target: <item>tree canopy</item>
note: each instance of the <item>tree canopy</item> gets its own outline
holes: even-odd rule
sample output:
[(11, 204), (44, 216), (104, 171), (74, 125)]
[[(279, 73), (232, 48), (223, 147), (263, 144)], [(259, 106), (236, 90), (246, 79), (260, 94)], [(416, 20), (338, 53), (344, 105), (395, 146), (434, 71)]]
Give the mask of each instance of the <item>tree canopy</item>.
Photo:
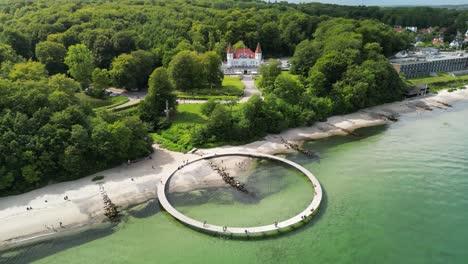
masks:
[[(425, 27), (434, 26), (447, 27), (444, 36), (451, 37), (458, 31), (466, 32), (468, 13), (462, 10), (423, 8), (386, 8), (359, 6), (355, 7), (310, 3), (294, 4), (283, 1), (272, 3), (256, 0), (157, 0), (94, 1), (50, 0), (25, 1), (5, 0), (0, 2), (0, 169), (0, 191), (4, 194), (21, 192), (53, 182), (74, 179), (147, 154), (152, 150), (148, 129), (157, 130), (169, 126), (164, 113), (166, 100), (173, 115), (176, 107), (175, 90), (189, 91), (196, 88), (221, 88), (223, 76), (220, 66), (229, 42), (236, 47), (254, 47), (260, 41), (264, 57), (292, 56), (291, 74), (283, 71), (279, 61), (271, 60), (260, 69), (262, 76), (258, 83), (264, 97), (254, 96), (244, 103), (208, 101), (203, 107), (206, 123), (181, 126), (174, 137), (182, 142), (205, 146), (222, 142), (244, 142), (291, 127), (309, 125), (335, 114), (348, 113), (363, 108), (401, 99), (406, 85), (387, 61), (387, 57), (411, 44), (413, 35), (393, 31), (393, 25)], [(96, 96), (102, 96), (102, 91), (110, 85), (129, 90), (148, 88), (148, 95), (136, 110), (118, 114), (104, 111), (97, 113), (79, 101), (75, 92), (88, 88), (92, 82)]]
[(83, 87), (87, 87), (91, 81), (91, 77), (94, 67), (93, 60), (93, 56), (91, 52), (85, 45), (81, 44), (76, 44), (78, 45), (73, 45), (69, 47), (67, 55), (65, 58), (65, 64), (68, 66), (70, 75), (76, 80), (81, 83)]
[(15, 65), (9, 79), (0, 78), (0, 137), (0, 190), (3, 195), (27, 190), (53, 182), (75, 179), (115, 165), (128, 159), (133, 159), (149, 154), (151, 150), (151, 141), (147, 134), (147, 128), (137, 117), (124, 118), (120, 120), (108, 121), (96, 115), (85, 106), (81, 105), (75, 95), (75, 89), (79, 89), (79, 84), (73, 80), (61, 74), (55, 75), (48, 80), (44, 65), (38, 62), (28, 62)]

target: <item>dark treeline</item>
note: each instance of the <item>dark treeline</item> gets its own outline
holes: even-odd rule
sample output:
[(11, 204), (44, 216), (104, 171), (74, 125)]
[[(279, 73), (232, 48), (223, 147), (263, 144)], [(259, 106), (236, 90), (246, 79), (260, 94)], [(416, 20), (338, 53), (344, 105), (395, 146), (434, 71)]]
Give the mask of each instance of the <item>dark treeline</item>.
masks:
[[(78, 43), (85, 44), (93, 53), (95, 66), (101, 68), (110, 68), (114, 58), (121, 54), (128, 53), (140, 49), (150, 51), (155, 55), (152, 59), (155, 66), (163, 64), (167, 66), (172, 57), (181, 50), (193, 50), (199, 52), (214, 50), (223, 58), (227, 42), (235, 42), (242, 40), (250, 47), (255, 47), (257, 41), (261, 43), (265, 55), (270, 56), (292, 54), (297, 43), (311, 36), (320, 22), (332, 17), (342, 17), (356, 19), (375, 19), (390, 25), (413, 25), (421, 28), (431, 26), (452, 27), (463, 32), (467, 28), (468, 12), (460, 10), (419, 7), (415, 8), (391, 8), (342, 6), (313, 3), (305, 4), (289, 4), (285, 2), (270, 4), (260, 1), (163, 0), (91, 1), (50, 0), (28, 1), (7, 1), (0, 2), (1, 39), (12, 46), (18, 54), (26, 58), (40, 58), (35, 49), (38, 44), (45, 41), (57, 43), (65, 48)], [(63, 72), (67, 69), (60, 65), (55, 65), (55, 71)]]
[(356, 19), (375, 19), (389, 25), (416, 26), (420, 28), (426, 28), (430, 26), (449, 27), (455, 27), (462, 31), (467, 29), (468, 13), (466, 10), (462, 10), (442, 8), (420, 7), (387, 7), (365, 6), (350, 6), (328, 5), (316, 3), (298, 4), (298, 9), (310, 15), (317, 15), (315, 16), (325, 15), (333, 17), (342, 17)]

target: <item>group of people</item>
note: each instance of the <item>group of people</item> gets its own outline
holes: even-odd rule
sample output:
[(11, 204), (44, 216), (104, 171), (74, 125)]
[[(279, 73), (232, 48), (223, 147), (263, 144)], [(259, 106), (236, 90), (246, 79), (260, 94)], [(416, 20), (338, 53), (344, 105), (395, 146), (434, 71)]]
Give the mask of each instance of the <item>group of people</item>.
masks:
[[(65, 201), (69, 201), (69, 199), (68, 195), (63, 197), (65, 198), (64, 199)], [(33, 209), (33, 208), (29, 206), (25, 209), (27, 210), (28, 210), (28, 211)], [(44, 200), (45, 203), (49, 202), (47, 201), (49, 200)]]
[(182, 164), (183, 165), (179, 165), (178, 168), (179, 169), (183, 168), (184, 166), (188, 165), (189, 161), (190, 160), (184, 160)]
[(248, 164), (244, 161), (240, 162), (236, 162), (235, 165), (240, 169), (245, 169), (245, 166)]

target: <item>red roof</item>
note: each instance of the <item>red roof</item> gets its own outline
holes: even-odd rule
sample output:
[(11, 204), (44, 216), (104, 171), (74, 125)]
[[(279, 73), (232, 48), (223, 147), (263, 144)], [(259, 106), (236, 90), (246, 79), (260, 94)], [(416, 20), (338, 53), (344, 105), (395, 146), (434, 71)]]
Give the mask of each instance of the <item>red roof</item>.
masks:
[(256, 48), (255, 53), (261, 53), (262, 52), (261, 49), (260, 43), (258, 43)]
[(251, 50), (248, 48), (238, 48), (234, 53), (234, 57), (235, 59), (239, 58), (243, 55), (245, 55), (249, 58), (255, 58), (255, 53)]
[(232, 53), (232, 48), (231, 43), (229, 43), (227, 49), (226, 53), (227, 52), (228, 53)]
[(444, 41), (440, 39), (434, 38), (432, 42), (433, 45), (440, 45), (444, 44)]

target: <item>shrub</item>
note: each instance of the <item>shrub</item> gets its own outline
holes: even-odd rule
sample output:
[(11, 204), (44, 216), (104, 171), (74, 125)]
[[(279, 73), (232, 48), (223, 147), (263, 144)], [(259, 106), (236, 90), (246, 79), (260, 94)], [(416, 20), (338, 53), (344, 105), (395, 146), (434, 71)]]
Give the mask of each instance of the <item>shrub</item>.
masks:
[(207, 102), (202, 104), (201, 109), (201, 113), (205, 115), (206, 116), (210, 116), (213, 111), (218, 103), (213, 99), (209, 99)]
[(92, 180), (93, 182), (98, 181), (104, 179), (104, 176), (100, 175), (93, 177)]

